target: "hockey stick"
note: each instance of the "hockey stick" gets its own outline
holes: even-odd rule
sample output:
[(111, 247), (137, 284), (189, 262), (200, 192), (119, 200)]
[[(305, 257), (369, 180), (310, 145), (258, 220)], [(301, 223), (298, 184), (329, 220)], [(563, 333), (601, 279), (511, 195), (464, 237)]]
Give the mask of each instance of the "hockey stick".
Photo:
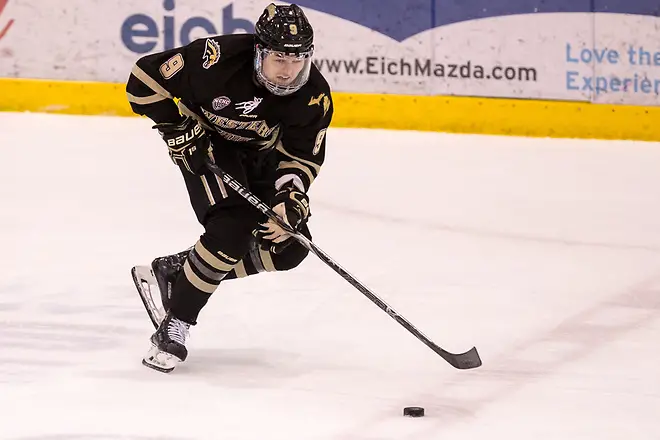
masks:
[(479, 355), (475, 347), (464, 353), (456, 354), (446, 351), (433, 342), (397, 312), (343, 268), (315, 244), (286, 223), (267, 205), (260, 200), (239, 182), (210, 161), (206, 161), (208, 168), (247, 201), (272, 220), (310, 251), (316, 255), (325, 263), (396, 321), (451, 365), (458, 369), (469, 369), (479, 367), (482, 363)]

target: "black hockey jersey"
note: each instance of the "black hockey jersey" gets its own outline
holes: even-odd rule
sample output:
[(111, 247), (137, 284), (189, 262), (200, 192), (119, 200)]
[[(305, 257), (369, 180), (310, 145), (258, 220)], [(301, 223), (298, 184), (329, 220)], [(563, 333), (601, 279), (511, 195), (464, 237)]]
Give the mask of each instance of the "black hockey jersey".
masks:
[(179, 121), (182, 114), (195, 117), (211, 136), (215, 150), (227, 142), (256, 151), (276, 150), (278, 164), (276, 178), (291, 174), (298, 175), (307, 190), (320, 171), (325, 155), (325, 133), (332, 119), (333, 107), (329, 85), (316, 67), (312, 64), (309, 80), (301, 89), (290, 95), (284, 96), (273, 95), (256, 81), (254, 74), (254, 36), (250, 34), (211, 37), (194, 41), (187, 46), (141, 57), (133, 67), (126, 87), (128, 99), (134, 112), (148, 117), (158, 123)]

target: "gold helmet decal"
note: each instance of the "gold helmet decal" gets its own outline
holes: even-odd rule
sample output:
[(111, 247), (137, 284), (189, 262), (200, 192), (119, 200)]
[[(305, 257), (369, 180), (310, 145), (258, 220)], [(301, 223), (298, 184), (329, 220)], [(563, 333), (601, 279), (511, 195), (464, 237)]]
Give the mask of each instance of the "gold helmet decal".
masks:
[(273, 19), (275, 17), (276, 13), (276, 5), (273, 3), (272, 3), (267, 6), (266, 10), (268, 14), (268, 19), (269, 21)]
[(205, 49), (203, 57), (204, 62), (203, 67), (204, 69), (208, 69), (219, 61), (221, 52), (220, 49), (220, 45), (214, 40), (209, 37), (206, 41)]

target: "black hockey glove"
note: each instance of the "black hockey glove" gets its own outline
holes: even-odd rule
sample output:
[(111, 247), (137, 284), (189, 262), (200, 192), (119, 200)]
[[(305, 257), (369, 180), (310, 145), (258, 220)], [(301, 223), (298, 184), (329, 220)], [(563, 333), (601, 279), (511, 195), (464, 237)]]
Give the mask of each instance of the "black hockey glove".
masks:
[(189, 173), (200, 175), (206, 170), (205, 159), (208, 155), (210, 147), (210, 139), (198, 121), (188, 116), (180, 122), (176, 123), (166, 123), (156, 124), (153, 128), (157, 129), (168, 147), (170, 157), (174, 163), (180, 167), (184, 167)]
[[(271, 204), (273, 211), (277, 214), (295, 229), (305, 222), (309, 216), (309, 200), (307, 195), (299, 190), (291, 183), (278, 191), (274, 197)], [(291, 242), (291, 236), (273, 221), (269, 219), (266, 223), (261, 224), (261, 228), (256, 231), (255, 235), (263, 241), (268, 241), (270, 246), (270, 251), (276, 254), (281, 253)]]

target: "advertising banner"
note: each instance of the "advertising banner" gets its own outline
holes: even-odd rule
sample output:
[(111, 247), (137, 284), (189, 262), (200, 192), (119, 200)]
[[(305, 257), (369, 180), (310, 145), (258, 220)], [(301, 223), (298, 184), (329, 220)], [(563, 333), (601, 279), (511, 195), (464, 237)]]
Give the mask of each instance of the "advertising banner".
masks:
[[(660, 105), (660, 20), (656, 0), (473, 0), (465, 3), (452, 0), (299, 0), (316, 32), (315, 63), (336, 91), (348, 92), (417, 95), (453, 95), (562, 100), (652, 105)], [(141, 55), (179, 46), (209, 35), (249, 32), (268, 1), (243, 0), (69, 0), (65, 2), (26, 0), (0, 0), (0, 76), (110, 82), (125, 82), (132, 65)]]

